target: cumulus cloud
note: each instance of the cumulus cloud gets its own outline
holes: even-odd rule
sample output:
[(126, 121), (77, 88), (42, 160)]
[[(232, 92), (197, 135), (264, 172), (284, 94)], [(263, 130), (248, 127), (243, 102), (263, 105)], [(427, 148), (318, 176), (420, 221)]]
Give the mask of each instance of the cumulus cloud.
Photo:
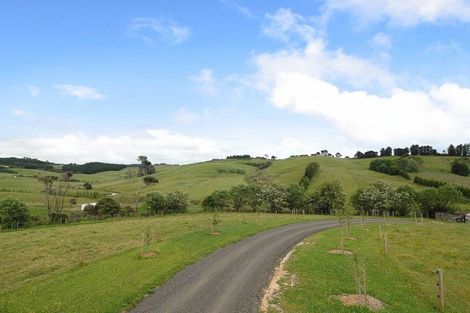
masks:
[(175, 113), (174, 118), (176, 122), (180, 124), (189, 125), (193, 123), (198, 120), (199, 117), (198, 114), (190, 112), (185, 108), (183, 108), (185, 107), (181, 108)]
[(223, 157), (226, 153), (223, 146), (209, 139), (194, 136), (190, 136), (164, 129), (148, 129), (145, 133), (138, 136), (120, 136), (116, 137), (102, 136), (97, 137), (73, 134), (66, 135), (62, 137), (15, 139), (8, 139), (0, 142), (0, 156), (29, 156), (63, 163), (76, 162), (81, 163), (98, 160), (108, 162), (133, 163), (138, 155), (147, 155), (152, 162), (186, 163), (206, 160), (216, 157)]
[(191, 28), (184, 26), (169, 18), (163, 17), (155, 18), (143, 17), (133, 18), (128, 27), (128, 35), (139, 38), (148, 44), (153, 45), (157, 39), (172, 44), (180, 44), (186, 41), (191, 35)]
[[(342, 51), (329, 51), (321, 38), (316, 37), (308, 40), (303, 49), (286, 49), (278, 52), (258, 54), (252, 58), (257, 70), (252, 76), (253, 85), (266, 93), (270, 102), (277, 108), (323, 118), (352, 139), (365, 144), (403, 144), (432, 142), (445, 144), (450, 142), (467, 141), (470, 136), (470, 128), (463, 125), (470, 125), (470, 105), (468, 101), (470, 90), (455, 84), (446, 84), (426, 90), (408, 90), (397, 87), (395, 76), (382, 68), (362, 59), (347, 54)], [(387, 92), (376, 93), (370, 84), (386, 87)], [(291, 23), (292, 32), (299, 28), (298, 23)], [(291, 30), (285, 28), (284, 33), (288, 34)], [(296, 17), (297, 22), (303, 20)]]
[(394, 24), (402, 26), (413, 26), (420, 23), (431, 23), (445, 20), (449, 21), (454, 20), (465, 22), (470, 22), (470, 2), (467, 0), (409, 0), (405, 1), (389, 0), (327, 0), (325, 6), (325, 14), (328, 15), (336, 11), (344, 11), (351, 12), (358, 16), (361, 20), (374, 21), (387, 20)]
[(104, 99), (105, 97), (99, 91), (94, 88), (86, 86), (78, 85), (62, 84), (58, 84), (53, 86), (64, 94), (72, 96), (81, 99), (86, 99), (95, 100)]
[(194, 83), (196, 90), (200, 93), (207, 96), (216, 96), (218, 92), (217, 82), (213, 75), (213, 71), (206, 68), (202, 68), (198, 74), (192, 75), (188, 77), (190, 81)]
[(263, 34), (272, 38), (285, 42), (290, 42), (294, 39), (300, 39), (304, 41), (311, 41), (315, 35), (315, 31), (314, 29), (303, 16), (293, 13), (290, 9), (282, 8), (271, 14), (266, 14), (266, 18), (268, 22), (262, 29)]

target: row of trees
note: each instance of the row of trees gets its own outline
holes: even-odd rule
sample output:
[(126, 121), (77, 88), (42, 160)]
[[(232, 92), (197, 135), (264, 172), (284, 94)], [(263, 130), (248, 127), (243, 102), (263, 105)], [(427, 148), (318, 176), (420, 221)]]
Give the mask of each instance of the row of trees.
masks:
[(372, 161), (369, 165), (369, 169), (375, 171), (383, 173), (390, 175), (399, 175), (407, 179), (411, 179), (408, 173), (414, 172), (418, 172), (418, 162), (415, 157), (402, 157), (394, 160), (388, 159), (377, 159)]
[(306, 167), (304, 174), (299, 183), (302, 187), (306, 190), (310, 184), (313, 178), (318, 174), (320, 170), (320, 165), (316, 162), (310, 162)]
[(415, 156), (421, 155), (422, 156), (440, 155), (459, 156), (470, 156), (470, 143), (468, 144), (460, 144), (455, 147), (452, 143), (447, 149), (447, 151), (440, 153), (430, 145), (422, 145), (414, 144), (409, 147), (400, 148), (396, 148), (392, 149), (391, 147), (381, 148), (380, 153), (372, 150), (365, 152), (357, 151), (354, 157), (357, 158), (374, 158), (379, 156), (384, 157), (392, 156), (392, 150), (394, 156), (406, 156), (410, 155)]
[(470, 156), (470, 144), (468, 143), (466, 144), (460, 144), (456, 146), (452, 145), (454, 144), (449, 145), (448, 149), (447, 150), (447, 154), (450, 156), (464, 156), (462, 157)]
[(119, 164), (115, 164), (96, 162), (86, 163), (81, 165), (73, 163), (69, 164), (63, 165), (62, 170), (64, 172), (68, 172), (66, 171), (77, 173), (89, 174), (93, 174), (102, 172), (107, 171), (118, 171), (123, 169), (127, 167), (127, 165)]

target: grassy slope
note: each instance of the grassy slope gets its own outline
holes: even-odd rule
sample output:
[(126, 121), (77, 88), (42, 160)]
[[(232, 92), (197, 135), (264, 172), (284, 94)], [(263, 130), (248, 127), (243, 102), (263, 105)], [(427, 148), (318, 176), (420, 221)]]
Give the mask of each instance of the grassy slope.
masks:
[[(209, 234), (209, 214), (182, 215), (148, 218), (141, 218), (85, 224), (27, 229), (19, 231), (0, 233), (0, 312), (119, 312), (142, 297), (152, 288), (161, 284), (186, 265), (226, 244), (263, 230), (289, 223), (324, 218), (319, 216), (226, 213), (220, 215), (222, 235), (214, 236)], [(157, 256), (150, 259), (142, 259), (138, 257), (140, 237), (147, 227), (151, 229), (153, 243), (146, 249), (158, 252)], [(86, 266), (79, 266), (79, 253), (81, 249)]]
[[(322, 182), (337, 179), (341, 180), (347, 194), (351, 195), (358, 187), (381, 180), (385, 180), (396, 186), (413, 183), (397, 176), (390, 176), (368, 170), (370, 159), (339, 159), (324, 157), (301, 157), (275, 161), (272, 166), (262, 172), (267, 176), (283, 183), (298, 183), (303, 175), (306, 165), (313, 160), (320, 164), (320, 173), (314, 180), (310, 186), (309, 191), (315, 190)], [(234, 185), (246, 183), (246, 175), (223, 172), (218, 172), (219, 169), (240, 169), (245, 171), (248, 175), (254, 171), (254, 167), (249, 166), (242, 160), (223, 160), (206, 162), (180, 166), (158, 166), (156, 176), (160, 180), (159, 184), (147, 188), (142, 192), (158, 191), (166, 193), (179, 188), (189, 193), (190, 199), (196, 203), (216, 189), (227, 189)], [(113, 172), (107, 172), (90, 175), (79, 174), (74, 176), (81, 181), (73, 184), (76, 191), (80, 191), (81, 186), (86, 180), (94, 185), (94, 190), (104, 194), (118, 193), (118, 200), (125, 204), (131, 203), (134, 195), (142, 183), (140, 178), (128, 178), (130, 170), (134, 172), (136, 168)], [(11, 196), (24, 200), (36, 212), (45, 213), (43, 196), (40, 192), (41, 186), (34, 177), (13, 177), (18, 175), (0, 173), (0, 197)], [(449, 173), (450, 164), (454, 158), (450, 157), (421, 157), (424, 161), (417, 175), (429, 178), (442, 180), (470, 187), (470, 177), (463, 177)], [(41, 171), (20, 169), (18, 173), (27, 176), (39, 174), (46, 175), (51, 173)], [(79, 204), (97, 200), (84, 197), (77, 200)]]
[[(378, 237), (378, 225), (368, 225), (369, 233), (358, 226), (351, 232), (359, 240), (346, 242), (346, 247), (356, 252), (359, 260), (367, 270), (369, 294), (376, 297), (386, 303), (386, 308), (383, 312), (403, 313), (408, 312), (436, 312), (435, 306), (437, 305), (436, 268), (443, 268), (445, 277), (446, 297), (446, 312), (467, 312), (470, 305), (470, 247), (468, 243), (470, 227), (465, 225), (437, 223), (433, 222), (422, 225), (396, 225), (384, 227), (389, 237), (389, 252), (385, 257), (382, 252), (382, 244)], [(307, 241), (307, 245), (299, 246), (287, 265), (288, 271), (296, 275), (297, 285), (293, 288), (287, 288), (282, 295), (280, 302), (285, 312), (370, 312), (365, 309), (357, 307), (344, 307), (336, 300), (328, 296), (346, 293), (356, 293), (356, 287), (352, 273), (352, 258), (327, 254), (330, 249), (338, 248), (340, 231), (336, 229), (311, 236)]]

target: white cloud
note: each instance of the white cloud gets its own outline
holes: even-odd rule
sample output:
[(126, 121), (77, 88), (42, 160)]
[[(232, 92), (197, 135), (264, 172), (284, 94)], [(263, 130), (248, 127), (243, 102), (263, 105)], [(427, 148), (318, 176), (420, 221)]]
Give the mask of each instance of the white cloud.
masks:
[(74, 162), (81, 163), (98, 160), (106, 162), (135, 163), (135, 158), (139, 155), (147, 155), (152, 162), (185, 163), (207, 160), (216, 157), (224, 157), (226, 153), (223, 146), (205, 138), (190, 136), (164, 129), (148, 129), (144, 134), (137, 136), (124, 136), (114, 137), (102, 136), (96, 137), (73, 134), (66, 135), (62, 137), (42, 138), (12, 139), (0, 141), (0, 156), (29, 156), (52, 161), (67, 163)]
[(133, 18), (128, 28), (128, 34), (139, 38), (148, 44), (155, 44), (155, 37), (157, 37), (161, 40), (173, 44), (180, 44), (186, 41), (191, 35), (191, 28), (179, 24), (170, 18), (163, 17), (155, 18), (143, 17)]
[(443, 20), (455, 20), (465, 22), (470, 22), (470, 2), (466, 0), (408, 0), (404, 1), (398, 0), (327, 0), (325, 6), (326, 16), (337, 10), (351, 12), (358, 16), (362, 20), (373, 21), (388, 20), (393, 24), (404, 26), (413, 26), (420, 23), (431, 23)]
[(198, 120), (199, 117), (198, 114), (187, 111), (187, 109), (183, 107), (184, 108), (181, 108), (175, 113), (174, 118), (176, 122), (180, 124), (189, 125), (193, 123)]
[(57, 84), (59, 85), (54, 85), (55, 88), (59, 90), (63, 93), (67, 95), (73, 96), (80, 99), (89, 99), (93, 100), (104, 99), (105, 97), (95, 89), (91, 87), (78, 85), (62, 84)]
[(235, 9), (236, 10), (242, 15), (247, 18), (253, 18), (254, 16), (250, 9), (249, 8), (245, 6), (240, 4), (238, 1), (234, 0), (219, 0), (223, 3), (224, 3), (230, 7)]
[(16, 108), (11, 111), (12, 114), (17, 117), (28, 118), (34, 118), (34, 115), (31, 113), (25, 110)]
[(35, 98), (39, 96), (41, 91), (39, 87), (32, 85), (28, 85), (27, 87), (28, 91), (32, 97), (36, 97)]
[(196, 86), (196, 90), (200, 93), (209, 96), (216, 96), (218, 92), (217, 82), (213, 75), (213, 71), (204, 67), (198, 74), (188, 76), (189, 80), (193, 82)]
[[(454, 84), (447, 84), (426, 90), (408, 90), (397, 88), (395, 75), (368, 61), (345, 53), (341, 50), (329, 51), (321, 38), (310, 38), (303, 49), (287, 49), (272, 53), (266, 53), (255, 55), (252, 60), (258, 70), (250, 77), (252, 85), (265, 92), (270, 102), (277, 108), (322, 118), (330, 122), (333, 128), (339, 129), (350, 138), (363, 145), (373, 144), (377, 145), (386, 144), (407, 145), (412, 142), (448, 144), (450, 142), (467, 141), (470, 136), (470, 128), (463, 125), (470, 125), (470, 105), (467, 100), (470, 96), (470, 90)], [(295, 23), (286, 23), (293, 29), (285, 28), (282, 33), (287, 34), (297, 31), (299, 22), (304, 20), (298, 16)], [(373, 84), (384, 87), (388, 92), (378, 94), (376, 88), (370, 88)]]
[(290, 9), (282, 8), (271, 14), (266, 14), (266, 17), (269, 23), (263, 27), (262, 31), (265, 35), (284, 42), (289, 42), (293, 39), (299, 38), (304, 41), (311, 41), (315, 35), (315, 31), (314, 29), (303, 16), (293, 13)]
[(372, 40), (374, 45), (380, 48), (389, 48), (392, 46), (392, 42), (390, 36), (386, 34), (382, 33), (377, 33), (373, 38)]

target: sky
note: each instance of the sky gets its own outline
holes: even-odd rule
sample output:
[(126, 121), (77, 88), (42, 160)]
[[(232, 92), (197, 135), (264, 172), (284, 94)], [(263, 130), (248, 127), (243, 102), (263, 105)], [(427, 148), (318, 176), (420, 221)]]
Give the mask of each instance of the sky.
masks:
[(138, 155), (146, 155), (154, 163), (192, 163), (235, 154), (274, 155), (281, 158), (296, 154), (310, 154), (324, 149), (352, 156), (358, 150), (379, 149), (386, 146), (403, 147), (413, 144), (429, 144), (441, 150), (449, 145), (470, 142), (470, 0), (298, 0), (282, 1), (246, 0), (72, 1), (0, 0), (0, 156), (33, 157), (61, 163), (98, 161), (132, 164)]

